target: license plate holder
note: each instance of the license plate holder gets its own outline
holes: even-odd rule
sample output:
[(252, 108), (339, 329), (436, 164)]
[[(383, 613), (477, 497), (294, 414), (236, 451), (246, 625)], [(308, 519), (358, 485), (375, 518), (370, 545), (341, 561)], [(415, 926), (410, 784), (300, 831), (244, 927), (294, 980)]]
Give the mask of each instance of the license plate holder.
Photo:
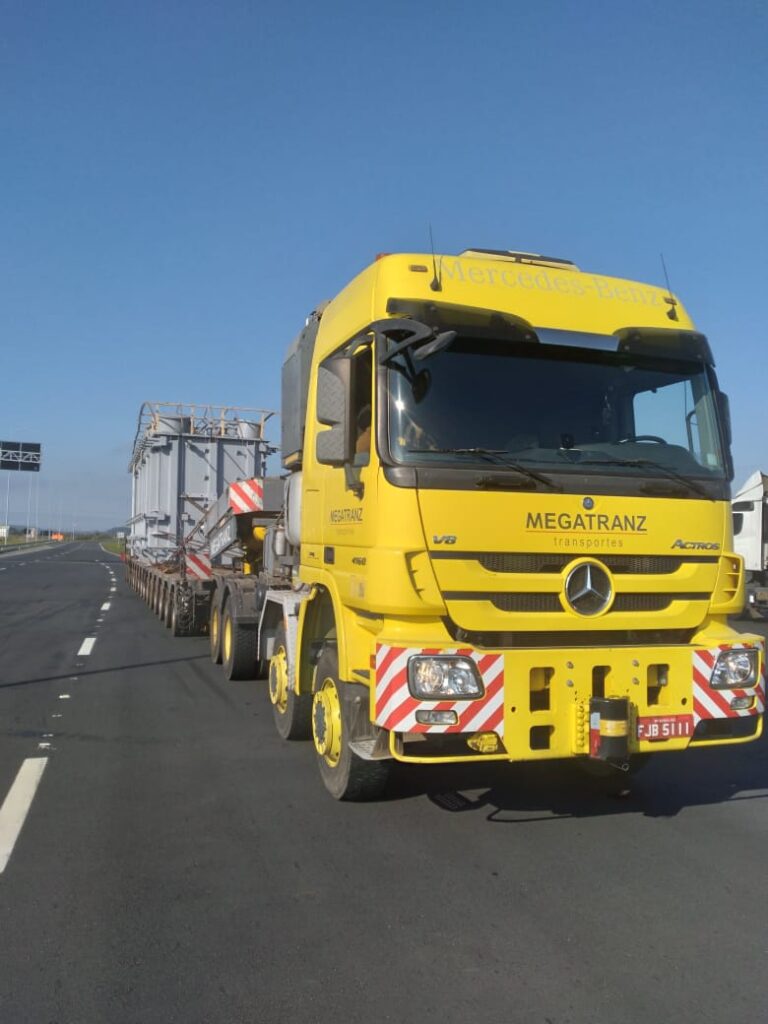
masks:
[(690, 738), (693, 734), (693, 714), (670, 714), (638, 717), (637, 722), (637, 739), (658, 742), (670, 739), (683, 738)]

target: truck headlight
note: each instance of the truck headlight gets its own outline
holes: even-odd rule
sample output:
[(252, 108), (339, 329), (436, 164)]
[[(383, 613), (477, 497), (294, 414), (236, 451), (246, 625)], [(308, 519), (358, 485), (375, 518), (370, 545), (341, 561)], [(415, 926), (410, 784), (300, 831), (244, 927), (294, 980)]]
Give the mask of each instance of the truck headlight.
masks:
[(758, 650), (735, 649), (723, 652), (719, 656), (712, 673), (710, 685), (714, 688), (742, 688), (755, 685), (757, 679), (758, 663)]
[(410, 692), (413, 697), (423, 700), (466, 699), (474, 699), (484, 696), (484, 687), (473, 659), (459, 656), (426, 656), (418, 655), (410, 658), (408, 664), (408, 683)]

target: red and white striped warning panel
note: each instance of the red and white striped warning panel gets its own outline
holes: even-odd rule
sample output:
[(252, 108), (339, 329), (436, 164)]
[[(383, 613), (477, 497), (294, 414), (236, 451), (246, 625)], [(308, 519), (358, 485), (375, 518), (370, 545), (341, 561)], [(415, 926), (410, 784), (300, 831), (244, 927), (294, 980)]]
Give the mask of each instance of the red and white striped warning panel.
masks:
[(185, 557), (186, 571), (188, 576), (195, 579), (206, 580), (212, 578), (212, 568), (210, 556), (199, 553), (186, 552)]
[[(734, 649), (752, 649), (754, 645), (746, 644), (725, 645), (709, 649), (698, 649), (693, 652), (693, 680), (694, 720), (695, 724), (702, 720), (744, 717), (762, 714), (765, 708), (765, 696), (766, 688), (764, 659), (761, 652), (760, 674), (756, 685), (745, 689), (715, 689), (710, 686), (710, 678), (718, 657), (722, 651)], [(755, 697), (752, 706), (745, 709), (734, 709), (731, 705), (732, 698)]]
[[(432, 649), (395, 647), (383, 644), (377, 645), (376, 660), (376, 724), (389, 730), (426, 733), (494, 731), (501, 737), (504, 731), (504, 657), (499, 654), (484, 654), (468, 649)], [(481, 699), (455, 701), (424, 701), (412, 697), (408, 688), (407, 669), (409, 658), (415, 655), (439, 655), (458, 655), (470, 658), (475, 662), (484, 685), (485, 693)], [(453, 725), (427, 725), (416, 722), (416, 710), (456, 711), (458, 722)]]
[(263, 510), (263, 480), (256, 478), (239, 481), (229, 485), (229, 507), (237, 514), (252, 512), (259, 512)]

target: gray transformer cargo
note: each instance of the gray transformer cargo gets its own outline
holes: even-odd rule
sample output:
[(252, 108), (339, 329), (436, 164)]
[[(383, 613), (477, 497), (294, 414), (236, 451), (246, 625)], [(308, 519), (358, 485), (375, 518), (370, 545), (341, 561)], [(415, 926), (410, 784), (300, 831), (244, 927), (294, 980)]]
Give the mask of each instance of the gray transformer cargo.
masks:
[(263, 531), (281, 514), (283, 482), (265, 477), (267, 456), (274, 451), (264, 436), (264, 426), (273, 413), (255, 409), (146, 402), (141, 409), (129, 468), (132, 478), (132, 508), (125, 557), (128, 580), (176, 636), (207, 632), (212, 609), (222, 610), (221, 595), (231, 595), (230, 618), (237, 610), (241, 634), (248, 632), (249, 620), (255, 621), (255, 578), (248, 573), (262, 561)]
[(231, 409), (218, 407), (146, 402), (141, 409), (130, 465), (132, 480), (132, 503), (128, 549), (133, 556), (148, 563), (164, 562), (175, 553), (200, 519), (236, 481), (263, 476), (268, 448), (263, 438), (265, 415), (258, 420), (248, 418), (258, 410)]

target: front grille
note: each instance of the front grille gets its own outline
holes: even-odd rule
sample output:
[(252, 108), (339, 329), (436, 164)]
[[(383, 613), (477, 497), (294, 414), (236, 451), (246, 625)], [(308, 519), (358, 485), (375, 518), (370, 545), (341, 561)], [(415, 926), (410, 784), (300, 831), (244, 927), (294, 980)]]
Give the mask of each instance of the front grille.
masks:
[(507, 612), (564, 612), (557, 594), (543, 593), (504, 593), (489, 595), (475, 595), (481, 599), (490, 599), (492, 604), (499, 610)]
[[(690, 595), (663, 594), (640, 594), (624, 593), (616, 595), (610, 610), (618, 612), (648, 612), (665, 610), (675, 599), (686, 598)], [(704, 598), (708, 595), (700, 595)]]
[[(564, 609), (556, 593), (495, 593), (449, 592), (444, 595), (447, 600), (479, 600), (490, 601), (497, 609), (505, 612), (534, 613), (538, 612), (563, 613)], [(675, 600), (706, 600), (709, 595), (705, 593), (622, 593), (617, 594), (608, 614), (612, 612), (651, 612), (664, 610)]]
[[(446, 558), (468, 560), (475, 560), (488, 571), (499, 573), (539, 574), (558, 573), (577, 558), (584, 556), (573, 553), (567, 555), (554, 553), (511, 553), (499, 552), (481, 553), (441, 552), (432, 554), (432, 558)], [(637, 555), (601, 555), (597, 553), (593, 557), (615, 574), (656, 575), (670, 574), (679, 570), (684, 563), (718, 562), (717, 556), (696, 556), (685, 559), (679, 556)]]
[(499, 631), (485, 631), (465, 630), (449, 619), (444, 619), (449, 635), (457, 642), (491, 650), (526, 648), (543, 649), (577, 647), (648, 646), (689, 645), (697, 629), (637, 630), (609, 630), (589, 631), (585, 630)]

